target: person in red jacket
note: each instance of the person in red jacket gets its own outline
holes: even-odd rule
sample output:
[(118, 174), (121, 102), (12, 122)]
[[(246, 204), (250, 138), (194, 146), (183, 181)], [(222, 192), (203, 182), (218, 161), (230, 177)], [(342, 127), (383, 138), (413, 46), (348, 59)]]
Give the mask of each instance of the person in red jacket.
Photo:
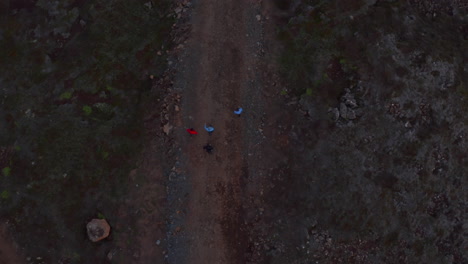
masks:
[(192, 128), (189, 129), (187, 129), (187, 132), (191, 135), (195, 135), (199, 133)]

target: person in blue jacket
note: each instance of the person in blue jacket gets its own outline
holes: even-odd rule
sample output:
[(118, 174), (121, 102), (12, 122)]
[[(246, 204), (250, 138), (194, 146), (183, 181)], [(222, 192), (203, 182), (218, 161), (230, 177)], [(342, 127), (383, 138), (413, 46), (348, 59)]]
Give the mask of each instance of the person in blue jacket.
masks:
[(240, 117), (243, 110), (241, 107), (239, 107), (233, 112), (236, 114)]
[(204, 127), (206, 131), (207, 131), (210, 136), (211, 136), (212, 132), (213, 134), (214, 128), (211, 124), (207, 126), (205, 122), (205, 124)]

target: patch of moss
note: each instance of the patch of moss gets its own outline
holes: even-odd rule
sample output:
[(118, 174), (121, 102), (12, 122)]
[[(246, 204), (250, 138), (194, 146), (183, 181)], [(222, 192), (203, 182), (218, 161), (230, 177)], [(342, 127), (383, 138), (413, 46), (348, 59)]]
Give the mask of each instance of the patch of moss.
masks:
[(322, 12), (320, 8), (307, 15), (298, 16), (293, 19), (279, 31), (278, 38), (284, 43), (284, 50), (279, 59), (280, 69), (283, 76), (292, 86), (292, 89), (296, 95), (301, 95), (307, 92), (317, 80), (322, 79), (323, 69), (323, 63), (329, 60), (330, 55), (335, 53), (335, 33), (331, 25), (328, 21), (322, 19)]
[[(11, 129), (5, 132), (5, 145), (14, 146), (16, 151), (13, 155), (14, 177), (2, 177), (5, 185), (26, 195), (18, 197), (19, 203), (0, 208), (0, 214), (9, 216), (12, 223), (21, 226), (17, 238), (20, 244), (33, 238), (45, 246), (57, 238), (53, 235), (64, 231), (61, 225), (65, 224), (73, 230), (79, 230), (82, 226), (82, 220), (89, 216), (90, 210), (94, 210), (95, 200), (99, 200), (103, 207), (114, 209), (119, 206), (118, 199), (127, 193), (126, 177), (133, 165), (142, 145), (141, 126), (142, 105), (148, 97), (149, 90), (140, 89), (146, 84), (147, 78), (142, 77), (141, 72), (151, 72), (157, 78), (164, 72), (166, 65), (166, 56), (153, 56), (161, 47), (170, 48), (170, 32), (174, 19), (167, 16), (171, 2), (166, 0), (153, 2), (152, 8), (137, 3), (117, 0), (84, 1), (75, 4), (67, 0), (62, 2), (41, 1), (26, 12), (9, 10), (3, 19), (6, 25), (4, 40), (0, 44), (0, 55), (5, 55), (5, 60), (0, 61), (0, 69), (2, 73), (2, 86), (5, 90), (5, 104), (0, 104), (0, 112), (5, 112)], [(77, 253), (67, 255), (64, 250), (67, 246), (76, 244), (77, 237), (67, 236), (60, 246), (48, 253), (50, 259), (46, 262), (57, 263), (64, 255), (71, 259), (80, 259), (72, 263), (90, 263), (88, 248), (73, 249)], [(40, 218), (41, 228), (37, 229), (28, 217), (24, 217), (24, 212)], [(35, 118), (16, 118), (24, 115), (24, 109), (34, 109)], [(5, 167), (0, 173), (4, 176), (11, 176), (11, 167)], [(51, 230), (47, 237), (38, 230)], [(10, 196), (10, 192), (2, 191), (0, 197)], [(46, 250), (38, 245), (37, 250)], [(114, 216), (106, 213), (106, 217), (110, 218)], [(72, 99), (71, 103), (62, 102)]]
[(2, 169), (2, 174), (5, 176), (10, 176), (11, 172), (11, 168), (10, 167), (6, 167)]
[(100, 219), (106, 219), (105, 215), (100, 212), (98, 212), (97, 217)]
[(4, 200), (8, 199), (10, 196), (10, 195), (9, 191), (5, 190), (3, 190), (0, 194), (0, 198)]
[(85, 115), (89, 115), (93, 112), (91, 107), (87, 105), (86, 105), (82, 107), (82, 109), (85, 114)]
[(60, 99), (71, 99), (72, 95), (72, 92), (66, 91), (68, 92), (65, 92), (60, 95)]

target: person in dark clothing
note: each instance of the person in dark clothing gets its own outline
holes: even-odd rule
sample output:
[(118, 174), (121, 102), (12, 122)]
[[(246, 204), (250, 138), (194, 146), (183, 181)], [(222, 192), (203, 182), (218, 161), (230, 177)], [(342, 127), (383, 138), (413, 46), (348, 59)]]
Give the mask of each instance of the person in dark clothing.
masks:
[(207, 153), (211, 154), (214, 148), (208, 143), (209, 144), (206, 144), (203, 148)]

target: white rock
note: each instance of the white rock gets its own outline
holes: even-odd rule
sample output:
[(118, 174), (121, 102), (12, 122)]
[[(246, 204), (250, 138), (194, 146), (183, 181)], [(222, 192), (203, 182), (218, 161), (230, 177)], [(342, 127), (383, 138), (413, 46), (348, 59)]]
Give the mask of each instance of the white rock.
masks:
[(152, 3), (150, 2), (148, 2), (143, 5), (145, 6), (149, 9), (153, 8), (152, 7)]
[(168, 123), (164, 125), (163, 128), (163, 132), (167, 135), (169, 135), (170, 132), (173, 127), (173, 126)]
[(358, 106), (356, 100), (353, 98), (349, 98), (345, 100), (345, 103), (348, 107), (355, 108)]

